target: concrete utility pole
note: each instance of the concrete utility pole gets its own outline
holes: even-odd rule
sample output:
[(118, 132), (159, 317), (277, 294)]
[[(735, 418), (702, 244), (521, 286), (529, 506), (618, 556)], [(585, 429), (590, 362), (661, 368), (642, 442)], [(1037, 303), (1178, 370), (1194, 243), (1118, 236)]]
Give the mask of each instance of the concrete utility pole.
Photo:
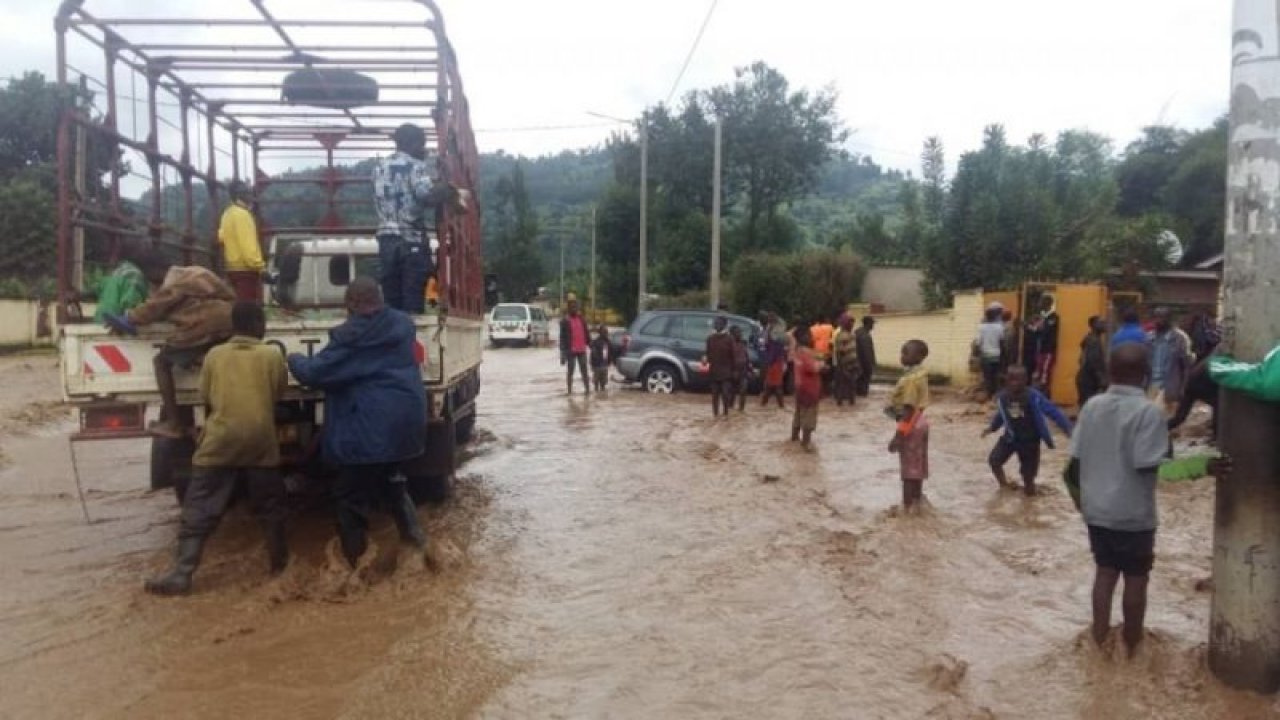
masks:
[(590, 281), (590, 309), (594, 320), (597, 307), (596, 304), (596, 262), (597, 220), (596, 207), (593, 205), (591, 219), (591, 258)]
[(647, 247), (648, 161), (647, 112), (642, 116), (641, 125), (639, 131), (641, 150), (640, 181), (640, 208), (638, 290), (638, 299), (637, 312), (643, 311), (647, 294)]
[[(1223, 390), (1220, 434), (1222, 450), (1235, 460), (1233, 476), (1216, 484), (1213, 572), (1214, 590), (1211, 613), (1209, 666), (1226, 684), (1265, 693), (1280, 691), (1280, 442), (1280, 404), (1259, 401), (1239, 393)], [(1232, 88), (1228, 153), (1224, 288), (1224, 350), (1242, 361), (1259, 362), (1280, 338), (1280, 294), (1273, 285), (1280, 272), (1280, 46), (1280, 18), (1275, 0), (1234, 0)]]
[(722, 164), (722, 119), (717, 115), (714, 127), (713, 193), (711, 245), (710, 294), (711, 310), (718, 310), (721, 303), (721, 186)]

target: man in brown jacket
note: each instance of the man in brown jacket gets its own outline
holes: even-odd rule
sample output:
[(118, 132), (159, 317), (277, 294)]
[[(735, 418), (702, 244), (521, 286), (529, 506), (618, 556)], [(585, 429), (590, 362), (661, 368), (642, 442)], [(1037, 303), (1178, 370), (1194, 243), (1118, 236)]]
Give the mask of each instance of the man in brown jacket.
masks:
[(175, 366), (188, 367), (198, 364), (209, 348), (226, 340), (232, 335), (231, 308), (237, 297), (230, 286), (213, 272), (203, 267), (169, 267), (166, 273), (157, 262), (147, 261), (141, 268), (154, 285), (161, 276), (162, 280), (145, 302), (120, 315), (105, 315), (104, 320), (111, 329), (131, 335), (136, 334), (139, 327), (160, 322), (170, 322), (174, 328), (154, 360), (154, 370), (162, 401), (162, 418), (149, 428), (154, 434), (166, 437), (182, 437), (190, 433), (191, 428), (179, 415), (173, 371)]
[(718, 417), (721, 413), (722, 405), (724, 416), (728, 416), (733, 403), (734, 388), (734, 360), (735, 350), (733, 338), (727, 331), (728, 322), (725, 316), (717, 316), (714, 321), (714, 331), (706, 340), (706, 355), (713, 402), (713, 414)]

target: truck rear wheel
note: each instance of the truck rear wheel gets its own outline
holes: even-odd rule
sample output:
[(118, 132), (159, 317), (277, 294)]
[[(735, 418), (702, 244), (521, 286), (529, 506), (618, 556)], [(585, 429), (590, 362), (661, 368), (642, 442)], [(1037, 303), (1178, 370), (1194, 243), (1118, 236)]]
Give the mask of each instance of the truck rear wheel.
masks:
[(456, 460), (458, 425), (449, 414), (441, 421), (428, 423), (424, 454), (405, 464), (403, 469), (407, 478), (409, 493), (416, 503), (442, 504), (450, 497)]
[(150, 483), (152, 491), (172, 487), (179, 503), (183, 501), (191, 476), (192, 460), (195, 450), (195, 441), (190, 438), (176, 438), (154, 437), (151, 442), (150, 469)]

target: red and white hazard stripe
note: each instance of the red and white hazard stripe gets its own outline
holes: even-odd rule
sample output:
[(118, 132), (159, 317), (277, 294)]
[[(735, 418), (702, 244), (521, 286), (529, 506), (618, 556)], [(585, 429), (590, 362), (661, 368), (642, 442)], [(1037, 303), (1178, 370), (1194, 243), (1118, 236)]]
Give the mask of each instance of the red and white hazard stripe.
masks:
[(132, 369), (131, 361), (119, 346), (110, 344), (90, 345), (84, 356), (84, 369), (86, 374), (106, 374), (129, 373)]

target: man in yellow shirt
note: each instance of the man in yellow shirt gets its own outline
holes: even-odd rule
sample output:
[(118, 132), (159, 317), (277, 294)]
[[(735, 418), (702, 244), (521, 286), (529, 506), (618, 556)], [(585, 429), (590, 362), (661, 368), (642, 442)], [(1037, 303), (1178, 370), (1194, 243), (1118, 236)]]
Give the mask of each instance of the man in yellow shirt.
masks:
[(277, 348), (263, 343), (265, 317), (261, 304), (241, 300), (232, 308), (232, 323), (235, 333), (228, 342), (210, 349), (204, 360), (200, 380), (200, 395), (208, 409), (205, 422), (192, 463), (192, 477), (183, 502), (175, 566), (165, 575), (146, 581), (145, 590), (156, 595), (179, 595), (189, 593), (205, 542), (213, 532), (230, 504), (239, 476), (246, 478), (251, 504), (265, 532), (271, 572), (275, 574), (284, 570), (288, 560), (284, 520), (284, 486), (278, 470), (280, 459), (274, 418), (275, 406), (287, 387), (288, 372), (283, 355)]
[(252, 190), (244, 183), (237, 181), (231, 184), (230, 193), (233, 201), (222, 214), (219, 230), (219, 241), (222, 245), (225, 271), (238, 300), (261, 302), (262, 274), (265, 267), (254, 217), (250, 208), (252, 200)]

